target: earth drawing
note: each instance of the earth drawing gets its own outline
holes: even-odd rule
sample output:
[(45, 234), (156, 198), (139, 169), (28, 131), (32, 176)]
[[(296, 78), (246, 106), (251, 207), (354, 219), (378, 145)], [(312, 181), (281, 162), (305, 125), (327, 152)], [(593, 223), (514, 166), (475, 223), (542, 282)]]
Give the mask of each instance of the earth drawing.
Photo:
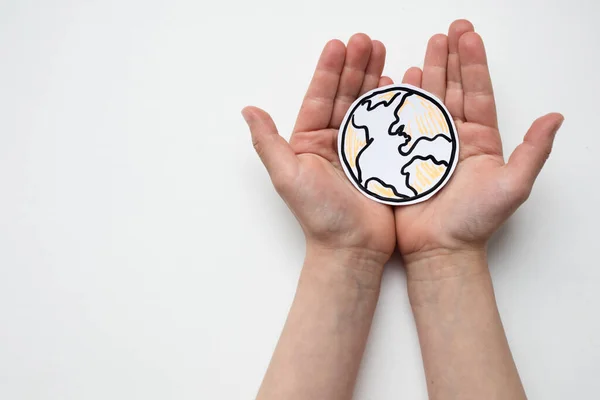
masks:
[(391, 205), (407, 205), (426, 200), (440, 190), (449, 179), (458, 161), (459, 144), (454, 122), (442, 102), (423, 90), (407, 85), (392, 85), (368, 92), (357, 100), (350, 108), (340, 128), (338, 140), (338, 150), (343, 167), (348, 177), (361, 192), (374, 200)]

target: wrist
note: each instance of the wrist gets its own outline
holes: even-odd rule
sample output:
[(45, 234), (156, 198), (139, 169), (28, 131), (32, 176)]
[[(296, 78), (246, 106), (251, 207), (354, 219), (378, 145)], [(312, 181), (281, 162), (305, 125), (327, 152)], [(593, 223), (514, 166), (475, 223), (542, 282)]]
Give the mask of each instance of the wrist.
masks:
[(464, 276), (479, 272), (482, 266), (487, 267), (487, 252), (485, 246), (475, 246), (458, 249), (444, 248), (439, 248), (402, 255), (407, 274), (408, 280), (414, 280), (418, 281), (427, 280), (432, 281), (461, 276)]
[(490, 280), (485, 247), (476, 249), (450, 250), (441, 249), (429, 251), (418, 255), (414, 254), (404, 258), (407, 274), (407, 284), (410, 303), (414, 307), (434, 305), (447, 300), (448, 295), (454, 293), (462, 286), (480, 281), (485, 282)]
[(307, 244), (306, 254), (301, 278), (315, 280), (327, 285), (347, 289), (365, 291), (378, 291), (380, 286), (384, 266), (387, 258), (380, 253), (364, 250), (327, 248), (320, 246)]

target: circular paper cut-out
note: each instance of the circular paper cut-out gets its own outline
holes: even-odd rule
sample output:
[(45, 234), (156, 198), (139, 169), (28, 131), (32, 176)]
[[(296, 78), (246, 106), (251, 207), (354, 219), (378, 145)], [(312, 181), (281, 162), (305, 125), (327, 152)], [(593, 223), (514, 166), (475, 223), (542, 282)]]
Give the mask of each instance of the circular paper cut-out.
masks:
[(366, 196), (378, 202), (393, 205), (409, 205), (429, 199), (447, 183), (458, 162), (459, 144), (456, 128), (450, 114), (442, 102), (433, 95), (419, 88), (404, 84), (386, 86), (368, 92), (356, 100), (349, 109), (340, 127), (338, 138), (338, 151), (343, 168), (350, 181)]

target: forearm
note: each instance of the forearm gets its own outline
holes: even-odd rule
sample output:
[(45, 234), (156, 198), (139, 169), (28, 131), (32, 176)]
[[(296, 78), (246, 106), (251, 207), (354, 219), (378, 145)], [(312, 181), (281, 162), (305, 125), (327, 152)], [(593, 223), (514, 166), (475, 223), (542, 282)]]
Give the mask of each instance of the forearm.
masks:
[(283, 399), (293, 400), (308, 399), (351, 399), (354, 385), (378, 298), (382, 267), (367, 256), (337, 252), (308, 250), (305, 262), (294, 301), (276, 349), (258, 395), (258, 400)]
[(435, 400), (456, 399), (502, 399), (513, 400), (526, 398), (522, 385), (509, 348), (498, 311), (486, 259), (485, 251), (439, 254), (407, 260), (408, 289), (419, 336), (430, 398)]

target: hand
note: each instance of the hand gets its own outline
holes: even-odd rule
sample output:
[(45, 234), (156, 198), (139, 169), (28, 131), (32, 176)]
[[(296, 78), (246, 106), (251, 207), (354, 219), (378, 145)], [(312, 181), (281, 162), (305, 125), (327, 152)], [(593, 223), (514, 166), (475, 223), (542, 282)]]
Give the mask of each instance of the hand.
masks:
[(459, 20), (450, 25), (448, 36), (440, 34), (432, 37), (427, 48), (423, 71), (413, 67), (406, 72), (403, 82), (422, 87), (444, 101), (454, 120), (458, 130), (460, 142), (459, 162), (453, 175), (447, 185), (431, 199), (420, 204), (395, 208), (396, 228), (399, 248), (407, 264), (424, 256), (459, 250), (483, 250), (488, 239), (515, 210), (527, 199), (537, 176), (550, 153), (555, 135), (563, 120), (562, 115), (554, 113), (542, 117), (535, 121), (525, 136), (523, 143), (516, 148), (506, 164), (503, 157), (501, 140), (498, 128), (494, 97), (483, 42), (469, 21)]
[(349, 41), (347, 48), (338, 40), (330, 41), (324, 48), (302, 105), (289, 144), (280, 136), (271, 118), (266, 112), (254, 107), (247, 107), (242, 112), (250, 128), (254, 147), (268, 171), (276, 189), (300, 222), (307, 240), (307, 249), (322, 249), (347, 252), (368, 257), (381, 265), (385, 263), (395, 248), (395, 233), (393, 211), (391, 207), (371, 201), (354, 188), (342, 170), (337, 153), (337, 136), (339, 127), (348, 109), (357, 97), (379, 85), (385, 61), (385, 48), (381, 42), (373, 41), (365, 34), (356, 34)]

